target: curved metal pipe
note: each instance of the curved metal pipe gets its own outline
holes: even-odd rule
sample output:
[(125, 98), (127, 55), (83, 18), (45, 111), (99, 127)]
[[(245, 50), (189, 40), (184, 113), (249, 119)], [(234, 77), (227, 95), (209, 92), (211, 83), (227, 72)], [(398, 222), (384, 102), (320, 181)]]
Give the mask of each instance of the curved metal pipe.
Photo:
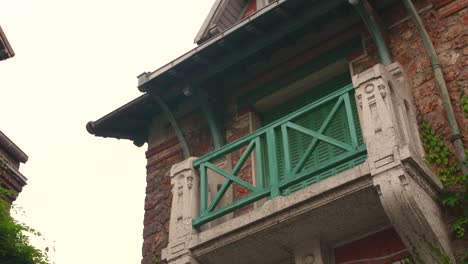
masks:
[(365, 5), (367, 4), (362, 1), (358, 0), (348, 0), (348, 3), (354, 6), (356, 10), (364, 22), (377, 48), (378, 53), (380, 61), (383, 65), (388, 65), (392, 63), (391, 56), (384, 35), (380, 26), (374, 14), (371, 13)]
[(223, 131), (213, 110), (208, 101), (207, 96), (200, 88), (193, 88), (193, 94), (194, 98), (200, 106), (202, 111), (207, 119), (208, 125), (213, 139), (214, 149), (218, 149), (224, 145), (224, 138), (222, 132)]
[(464, 174), (468, 174), (468, 167), (465, 165), (466, 157), (464, 145), (462, 139), (451, 102), (445, 80), (443, 74), (441, 65), (437, 56), (437, 54), (432, 42), (425, 28), (421, 18), (418, 13), (411, 0), (402, 0), (405, 6), (413, 20), (419, 33), (420, 34), (427, 53), (430, 59), (439, 92), (441, 97), (448, 122), (451, 135), (451, 140), (453, 143), (455, 150), (456, 156)]
[(190, 157), (190, 154), (189, 147), (186, 141), (181, 129), (178, 124), (173, 114), (164, 100), (159, 96), (152, 94), (152, 96), (161, 108), (173, 128), (180, 143), (182, 147), (184, 158), (186, 159)]

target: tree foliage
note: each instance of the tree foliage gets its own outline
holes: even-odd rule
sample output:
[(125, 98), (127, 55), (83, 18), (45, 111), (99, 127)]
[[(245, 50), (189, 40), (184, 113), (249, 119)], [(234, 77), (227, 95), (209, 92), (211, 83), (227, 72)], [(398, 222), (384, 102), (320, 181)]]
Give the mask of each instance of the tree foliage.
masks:
[(9, 192), (0, 186), (0, 263), (5, 264), (49, 264), (47, 253), (48, 249), (46, 248), (44, 252), (36, 248), (30, 244), (30, 240), (27, 234), (32, 234), (36, 236), (41, 236), (41, 234), (24, 224), (17, 221), (10, 216), (10, 206), (7, 202), (7, 197)]

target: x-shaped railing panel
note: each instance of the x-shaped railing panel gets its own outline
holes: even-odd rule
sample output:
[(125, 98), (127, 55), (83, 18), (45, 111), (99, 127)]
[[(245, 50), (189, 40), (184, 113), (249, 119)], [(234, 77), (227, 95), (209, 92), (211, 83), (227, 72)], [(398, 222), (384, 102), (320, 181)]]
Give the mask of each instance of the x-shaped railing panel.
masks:
[[(366, 150), (357, 131), (354, 114), (356, 110), (351, 101), (353, 86), (348, 85), (264, 127), (248, 135), (198, 159), (193, 164), (200, 172), (200, 216), (192, 222), (196, 227), (239, 209), (263, 198), (273, 198), (279, 196), (295, 184), (301, 184), (315, 177), (316, 173), (322, 173), (339, 164), (343, 167), (343, 162), (353, 164), (355, 159), (365, 156)], [(248, 195), (219, 208), (220, 203), (234, 183), (249, 191)], [(231, 172), (214, 165), (215, 161), (243, 148), (245, 148)], [(208, 169), (226, 179), (214, 195), (213, 199), (209, 202), (208, 195)], [(304, 144), (301, 148), (300, 153), (294, 152), (295, 158), (293, 165), (290, 150), (291, 144), (289, 134), (294, 132), (304, 135), (295, 144)], [(331, 158), (316, 163), (308, 159), (322, 148), (321, 142), (329, 147)], [(254, 155), (251, 165), (257, 174), (251, 179), (255, 184), (247, 182), (241, 178), (244, 165)], [(313, 127), (302, 123), (301, 118), (309, 121), (317, 110), (327, 113), (325, 117), (314, 123)], [(334, 133), (340, 129), (341, 125), (346, 128), (346, 133), (336, 138)], [(340, 116), (338, 123), (334, 122), (339, 114)], [(281, 169), (283, 173), (287, 175), (280, 175)], [(333, 133), (327, 132), (332, 128)], [(333, 152), (340, 149), (345, 151)], [(346, 136), (346, 143), (342, 138)], [(311, 139), (309, 141), (303, 137)], [(303, 152), (302, 147), (306, 148)]]

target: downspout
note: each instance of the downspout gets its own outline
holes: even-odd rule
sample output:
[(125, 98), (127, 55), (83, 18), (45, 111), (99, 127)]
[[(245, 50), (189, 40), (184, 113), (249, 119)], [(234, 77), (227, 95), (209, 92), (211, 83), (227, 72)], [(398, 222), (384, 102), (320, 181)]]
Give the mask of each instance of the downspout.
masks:
[(450, 99), (445, 80), (443, 74), (441, 65), (437, 56), (437, 53), (420, 17), (411, 0), (402, 0), (405, 6), (413, 20), (419, 33), (420, 34), (427, 53), (430, 59), (439, 92), (441, 97), (448, 122), (452, 141), (455, 149), (456, 156), (464, 174), (468, 174), (468, 168), (465, 164), (466, 158), (465, 150), (461, 135)]
[(183, 151), (183, 155), (185, 159), (189, 158), (190, 156), (189, 148), (182, 131), (177, 122), (174, 115), (173, 114), (164, 100), (160, 97), (156, 95), (152, 94), (152, 96), (158, 104), (173, 128), (180, 143)]
[(392, 59), (381, 27), (377, 20), (376, 15), (365, 5), (369, 5), (366, 0), (360, 1), (362, 0), (348, 0), (349, 3), (354, 6), (356, 10), (364, 22), (377, 48), (378, 53), (380, 61), (383, 65), (388, 65), (392, 63)]

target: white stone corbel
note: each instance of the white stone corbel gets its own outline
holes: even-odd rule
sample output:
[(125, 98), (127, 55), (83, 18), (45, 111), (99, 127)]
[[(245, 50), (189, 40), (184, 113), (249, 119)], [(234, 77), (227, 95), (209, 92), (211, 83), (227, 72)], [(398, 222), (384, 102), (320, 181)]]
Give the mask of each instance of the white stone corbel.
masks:
[(192, 227), (192, 219), (198, 216), (199, 208), (199, 177), (193, 168), (192, 163), (196, 158), (192, 157), (173, 165), (170, 172), (172, 188), (172, 196), (173, 194), (169, 231), (169, 240), (167, 248), (163, 250), (163, 258), (170, 264), (197, 264), (198, 262), (191, 256), (190, 247), (195, 242), (196, 236), (195, 231)]
[(388, 66), (377, 65), (360, 74), (353, 76), (353, 84), (356, 89), (356, 96), (362, 131), (368, 154), (368, 161), (373, 182), (383, 207), (390, 221), (415, 260), (422, 263), (438, 263), (440, 256), (444, 254), (453, 260), (446, 225), (444, 224), (439, 202), (439, 194), (442, 189), (441, 183), (433, 174), (422, 161), (423, 152), (414, 111), (411, 95), (405, 74), (400, 65), (396, 63)]
[(414, 259), (419, 263), (440, 263), (443, 254), (448, 257), (453, 261), (454, 259), (451, 250), (449, 237), (443, 220), (443, 216), (438, 203), (433, 198), (431, 193), (416, 181), (422, 175), (411, 175), (416, 171), (403, 167), (396, 167), (373, 177), (373, 181), (378, 193), (383, 207), (390, 221)]

